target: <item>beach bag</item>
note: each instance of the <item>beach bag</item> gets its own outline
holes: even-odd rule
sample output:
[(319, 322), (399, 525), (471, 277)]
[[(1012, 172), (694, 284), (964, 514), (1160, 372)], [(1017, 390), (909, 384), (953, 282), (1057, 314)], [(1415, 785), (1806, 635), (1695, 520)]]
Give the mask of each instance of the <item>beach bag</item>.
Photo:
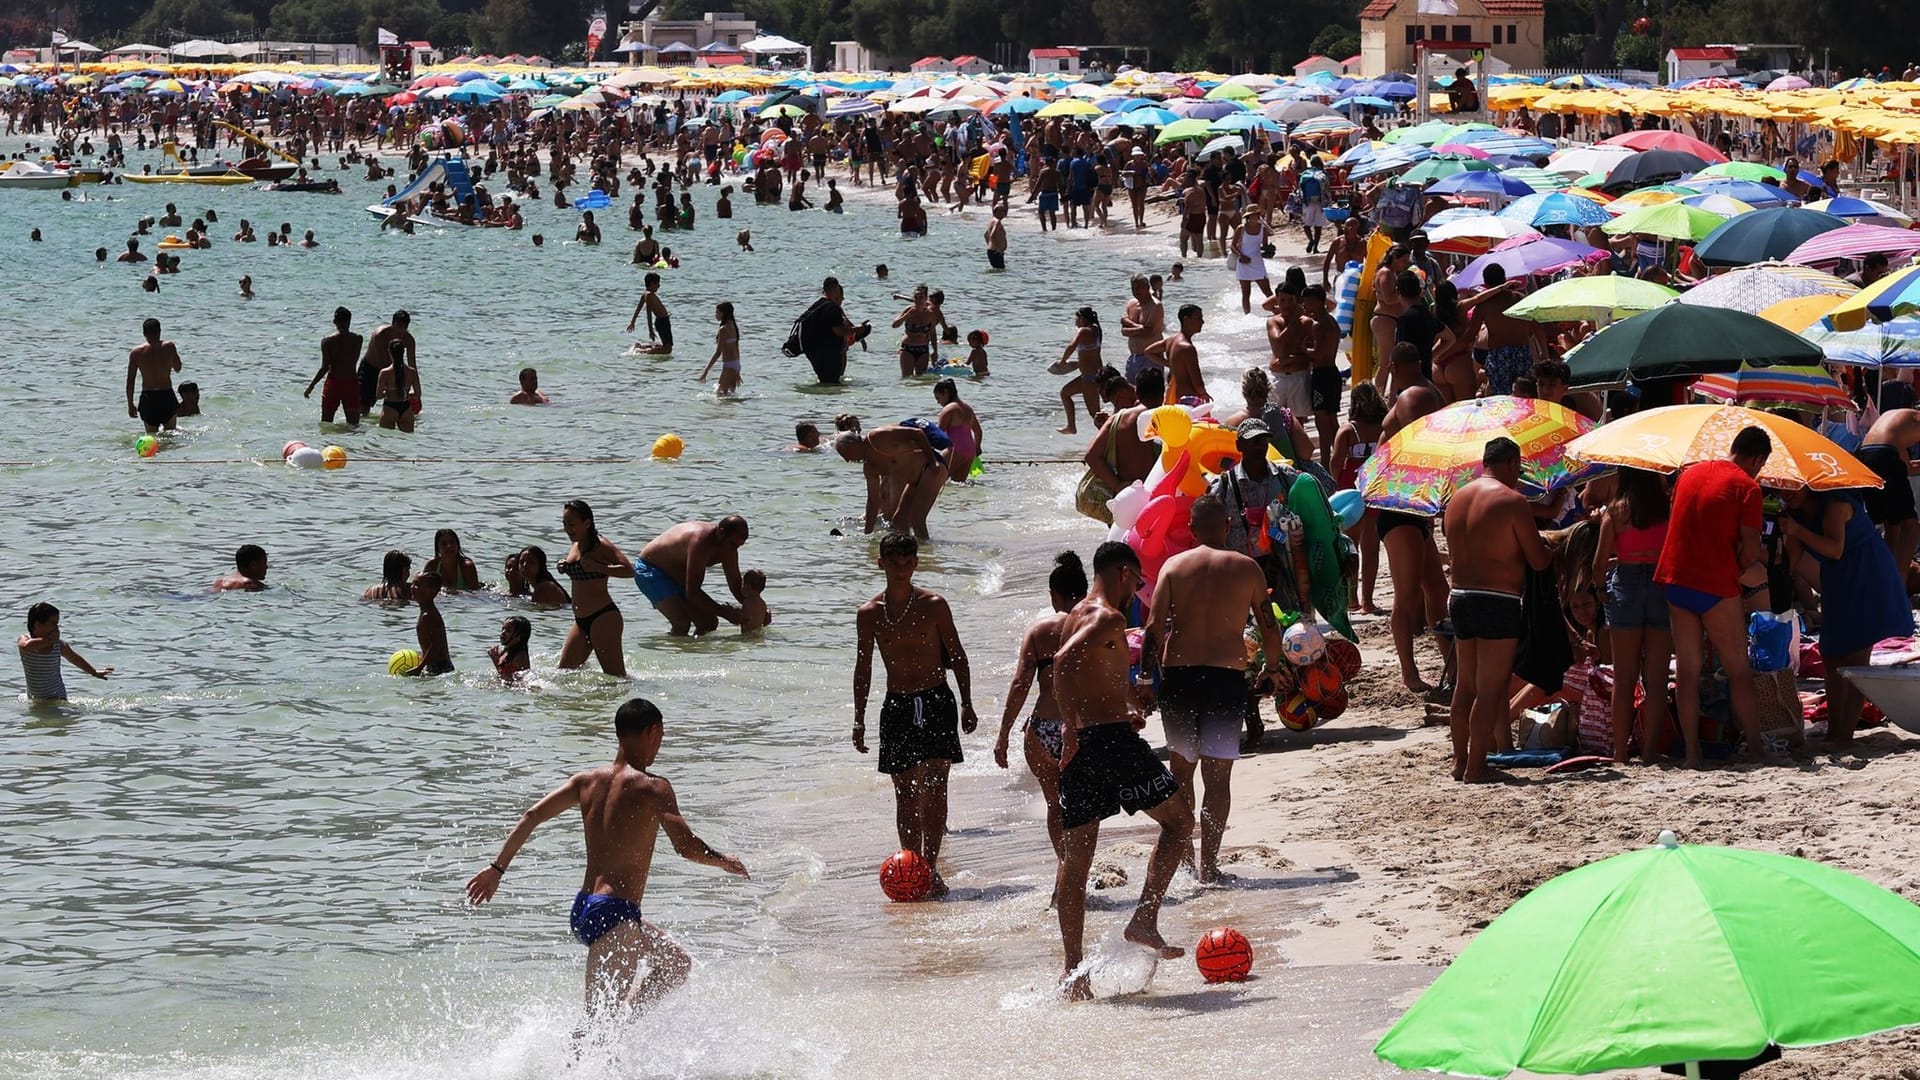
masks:
[[(1114, 523), (1108, 504), (1117, 494), (1110, 490), (1094, 471), (1088, 467), (1076, 486), (1075, 497), (1076, 510), (1085, 516), (1110, 526)], [(1117, 464), (1117, 424), (1109, 420), (1107, 444), (1103, 455), (1111, 469)]]
[(1569, 688), (1579, 687), (1580, 692), (1575, 741), (1579, 754), (1612, 756), (1613, 748), (1612, 696), (1614, 692), (1614, 673), (1611, 665), (1591, 664), (1583, 680), (1578, 674), (1579, 664), (1569, 671), (1566, 680)]
[(1751, 670), (1757, 674), (1790, 671), (1794, 660), (1794, 620), (1790, 617), (1777, 616), (1767, 612), (1755, 612), (1749, 618), (1748, 660)]

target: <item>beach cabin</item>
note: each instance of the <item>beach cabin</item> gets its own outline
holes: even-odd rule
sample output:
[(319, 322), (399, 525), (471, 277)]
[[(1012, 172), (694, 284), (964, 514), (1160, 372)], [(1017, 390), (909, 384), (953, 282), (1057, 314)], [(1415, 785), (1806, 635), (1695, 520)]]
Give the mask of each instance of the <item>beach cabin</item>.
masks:
[(916, 74), (945, 74), (954, 72), (955, 68), (951, 61), (939, 56), (927, 56), (914, 61), (910, 66), (910, 71)]
[(1082, 70), (1080, 50), (1073, 46), (1029, 49), (1029, 72), (1036, 75), (1059, 74), (1080, 75)]
[(978, 76), (991, 73), (994, 67), (993, 63), (975, 55), (965, 54), (954, 58), (951, 62), (955, 71), (960, 75), (969, 76)]
[(867, 46), (856, 40), (836, 40), (831, 43), (833, 50), (832, 70), (844, 72), (869, 72), (897, 70), (898, 66), (890, 56)]
[(1371, 79), (1392, 71), (1413, 71), (1417, 42), (1485, 43), (1489, 52), (1516, 68), (1536, 68), (1544, 65), (1545, 0), (1370, 0), (1360, 13), (1361, 60), (1359, 73)]
[(1341, 69), (1340, 74), (1350, 76), (1357, 76), (1361, 69), (1363, 60), (1362, 54), (1355, 54), (1340, 61)]
[(1293, 71), (1296, 78), (1323, 73), (1338, 76), (1342, 70), (1340, 62), (1321, 54), (1315, 54), (1294, 65)]
[(1666, 55), (1667, 84), (1713, 76), (1726, 76), (1738, 66), (1739, 51), (1730, 44), (1695, 48), (1671, 48)]
[(687, 64), (710, 46), (718, 44), (737, 53), (742, 44), (759, 36), (758, 22), (738, 12), (716, 11), (704, 12), (699, 19), (658, 19), (657, 10), (641, 21), (622, 23), (619, 36), (623, 43), (639, 42), (651, 52), (660, 57), (660, 63)]

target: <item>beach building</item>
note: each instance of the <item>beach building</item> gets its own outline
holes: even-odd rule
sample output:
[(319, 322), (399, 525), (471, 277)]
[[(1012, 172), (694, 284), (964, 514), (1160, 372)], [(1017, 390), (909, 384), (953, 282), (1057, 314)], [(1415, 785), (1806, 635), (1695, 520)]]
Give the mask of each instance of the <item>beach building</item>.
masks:
[(1360, 75), (1371, 78), (1393, 71), (1413, 71), (1417, 43), (1424, 41), (1484, 45), (1491, 54), (1518, 68), (1539, 68), (1544, 62), (1545, 0), (1370, 0), (1360, 13), (1361, 41)]
[(1295, 77), (1302, 77), (1323, 73), (1333, 75), (1341, 74), (1342, 64), (1338, 61), (1321, 54), (1315, 54), (1294, 65), (1293, 70)]
[(831, 42), (832, 51), (832, 70), (848, 72), (896, 71), (899, 66), (895, 59), (881, 51), (869, 47), (856, 40), (837, 40)]
[(941, 56), (927, 56), (914, 61), (910, 66), (910, 70), (916, 74), (944, 74), (953, 72), (955, 68), (952, 62)]
[(1029, 72), (1033, 74), (1066, 74), (1078, 76), (1081, 72), (1081, 51), (1073, 46), (1029, 49)]
[(953, 58), (951, 62), (956, 73), (966, 76), (977, 76), (991, 73), (994, 67), (992, 62), (969, 53)]
[(1712, 45), (1703, 47), (1670, 49), (1666, 54), (1667, 76), (1666, 82), (1670, 84), (1705, 77), (1730, 75), (1738, 68), (1739, 50), (1733, 45)]
[[(759, 36), (758, 22), (739, 12), (713, 11), (704, 13), (699, 19), (664, 19), (649, 15), (644, 21), (623, 23), (620, 28), (621, 46), (614, 50), (638, 57), (648, 54), (661, 55), (663, 62), (688, 63), (696, 56), (727, 54), (741, 56), (740, 46)], [(708, 47), (718, 44), (720, 49), (709, 51)], [(636, 43), (642, 49), (626, 49)]]

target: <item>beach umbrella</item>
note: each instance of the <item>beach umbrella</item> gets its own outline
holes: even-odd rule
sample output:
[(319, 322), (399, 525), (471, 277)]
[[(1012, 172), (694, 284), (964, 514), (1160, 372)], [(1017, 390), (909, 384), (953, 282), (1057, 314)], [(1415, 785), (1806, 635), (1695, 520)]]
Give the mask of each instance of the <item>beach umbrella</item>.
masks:
[(1470, 157), (1481, 160), (1488, 160), (1493, 156), (1486, 151), (1470, 145), (1459, 143), (1436, 144), (1432, 149), (1435, 155), (1461, 156)]
[(1913, 218), (1897, 208), (1878, 200), (1850, 197), (1843, 197), (1815, 201), (1804, 204), (1806, 209), (1822, 212), (1845, 218), (1856, 223), (1871, 223), (1888, 225), (1903, 229), (1913, 224)]
[(1551, 322), (1591, 320), (1600, 323), (1613, 322), (1662, 307), (1679, 295), (1677, 291), (1657, 283), (1618, 275), (1599, 275), (1570, 278), (1550, 284), (1525, 297), (1507, 309), (1507, 315), (1532, 321)]
[(1391, 145), (1406, 144), (1430, 146), (1443, 141), (1455, 126), (1440, 120), (1432, 120), (1415, 126), (1396, 128), (1385, 133), (1380, 141)]
[(1727, 219), (1678, 202), (1668, 202), (1632, 210), (1601, 226), (1602, 231), (1610, 235), (1648, 235), (1670, 240), (1694, 241), (1709, 235), (1726, 223)]
[(1772, 184), (1779, 184), (1786, 179), (1784, 171), (1764, 163), (1743, 161), (1722, 161), (1708, 166), (1695, 173), (1691, 179), (1701, 179), (1709, 177), (1720, 177)]
[(721, 92), (712, 99), (712, 103), (722, 105), (731, 104), (743, 100), (750, 95), (744, 90), (735, 89)]
[(1694, 250), (1697, 258), (1711, 265), (1737, 266), (1785, 257), (1807, 240), (1820, 233), (1845, 227), (1848, 223), (1846, 219), (1803, 208), (1781, 207), (1756, 211), (1728, 220), (1711, 234), (1703, 238)]
[(1706, 177), (1701, 174), (1696, 174), (1682, 182), (1685, 187), (1697, 193), (1720, 195), (1735, 199), (1756, 208), (1765, 208), (1796, 204), (1798, 200), (1780, 188), (1768, 183), (1725, 177)]
[(498, 101), (505, 95), (498, 85), (486, 80), (468, 82), (446, 91), (446, 99), (461, 104), (485, 104)]
[(1638, 152), (1626, 147), (1596, 145), (1576, 148), (1551, 155), (1547, 166), (1550, 170), (1577, 177), (1595, 173), (1605, 174), (1621, 162)]
[(1349, 92), (1358, 95), (1374, 96), (1395, 101), (1407, 101), (1418, 95), (1417, 86), (1410, 82), (1382, 78), (1358, 83), (1349, 88)]
[(1775, 366), (1760, 368), (1745, 366), (1733, 373), (1705, 375), (1695, 381), (1691, 389), (1693, 393), (1721, 402), (1745, 405), (1753, 408), (1816, 412), (1829, 408), (1854, 412), (1859, 407), (1824, 367), (1812, 366)]
[(1482, 459), (1487, 442), (1502, 436), (1513, 439), (1521, 448), (1523, 483), (1536, 490), (1551, 491), (1582, 481), (1595, 470), (1576, 466), (1565, 458), (1565, 446), (1594, 427), (1593, 422), (1563, 405), (1539, 399), (1496, 396), (1459, 401), (1412, 422), (1381, 444), (1363, 466), (1355, 482), (1367, 507), (1428, 516), (1440, 514), (1459, 487), (1482, 475)]
[(1830, 267), (1844, 259), (1857, 260), (1874, 253), (1887, 255), (1893, 261), (1904, 260), (1920, 253), (1920, 231), (1890, 228), (1873, 224), (1853, 224), (1844, 228), (1823, 232), (1805, 241), (1786, 256), (1784, 261), (1805, 265)]
[(1430, 151), (1421, 146), (1381, 146), (1378, 151), (1350, 166), (1349, 178), (1356, 181), (1407, 168), (1432, 156)]
[(1622, 195), (1607, 207), (1613, 214), (1622, 214), (1642, 207), (1678, 201), (1699, 193), (1692, 189), (1675, 185), (1664, 184), (1635, 190)]
[(1762, 486), (1786, 489), (1808, 488), (1816, 491), (1883, 487), (1881, 479), (1830, 439), (1792, 419), (1736, 405), (1698, 404), (1654, 408), (1616, 420), (1573, 443), (1568, 452), (1581, 463), (1636, 468), (1671, 474), (1688, 464), (1729, 458), (1733, 438), (1746, 426), (1762, 426), (1772, 438), (1773, 450), (1756, 479)]
[(1638, 185), (1675, 178), (1698, 171), (1707, 164), (1705, 160), (1692, 154), (1674, 150), (1656, 149), (1637, 152), (1619, 161), (1608, 172), (1605, 186), (1614, 187)]
[(1533, 239), (1523, 238), (1497, 246), (1495, 250), (1475, 259), (1450, 279), (1458, 287), (1464, 289), (1477, 288), (1485, 284), (1485, 272), (1490, 266), (1499, 265), (1509, 279), (1554, 273), (1585, 262), (1606, 259), (1606, 252), (1579, 242), (1551, 237), (1541, 237)]
[(1838, 295), (1819, 294), (1780, 301), (1761, 310), (1757, 314), (1762, 318), (1783, 328), (1813, 340), (1810, 330), (1846, 298)]
[(1903, 317), (1882, 323), (1872, 323), (1854, 330), (1832, 330), (1819, 323), (1809, 326), (1801, 334), (1821, 349), (1828, 362), (1856, 366), (1880, 368), (1903, 368), (1920, 367), (1920, 318)]
[(1852, 330), (1863, 327), (1869, 318), (1883, 323), (1920, 310), (1920, 266), (1908, 266), (1889, 273), (1840, 303), (1826, 317), (1831, 329)]
[[(1022, 116), (1036, 114), (1045, 108), (1048, 103), (1036, 98), (1026, 96), (1010, 97), (991, 110), (993, 114)], [(1128, 123), (1143, 123), (1129, 115), (1122, 115), (1122, 121)]]
[(1210, 122), (1209, 131), (1214, 133), (1264, 131), (1274, 134), (1284, 134), (1285, 130), (1281, 125), (1257, 113), (1241, 112), (1219, 118)]
[(1443, 177), (1428, 187), (1429, 194), (1483, 197), (1514, 197), (1534, 194), (1533, 189), (1520, 181), (1498, 171), (1464, 171)]
[(1602, 329), (1564, 355), (1571, 369), (1570, 384), (1580, 386), (1620, 384), (1632, 377), (1640, 380), (1736, 371), (1744, 360), (1764, 365), (1818, 363), (1823, 355), (1817, 345), (1754, 315), (1722, 308), (1669, 303)]
[(1340, 98), (1332, 102), (1332, 107), (1336, 109), (1350, 109), (1356, 107), (1389, 108), (1397, 107), (1393, 101), (1371, 95), (1361, 95)]
[(1479, 147), (1491, 154), (1533, 159), (1548, 158), (1555, 148), (1552, 143), (1533, 136), (1512, 134), (1498, 129), (1476, 128), (1456, 135), (1449, 141)]
[(1316, 102), (1295, 100), (1277, 103), (1264, 108), (1263, 113), (1267, 118), (1284, 125), (1294, 125), (1319, 117), (1329, 117), (1343, 121), (1347, 119), (1336, 110)]
[(1819, 270), (1783, 262), (1765, 262), (1742, 267), (1708, 278), (1684, 292), (1679, 299), (1680, 303), (1722, 308), (1756, 314), (1778, 302), (1810, 296), (1850, 296), (1859, 291), (1857, 286)]
[(1168, 106), (1174, 112), (1184, 117), (1202, 119), (1211, 121), (1236, 112), (1246, 111), (1246, 107), (1234, 101), (1216, 100), (1183, 99)]
[(1560, 191), (1570, 186), (1570, 179), (1562, 175), (1545, 169), (1529, 166), (1503, 168), (1504, 174), (1526, 184), (1536, 192), (1540, 193)]
[(1119, 122), (1146, 128), (1164, 128), (1184, 119), (1167, 109), (1155, 107), (1135, 110), (1123, 113), (1110, 114), (1110, 118)]
[[(1771, 1046), (1801, 1047), (1836, 1042), (1920, 1023), (1920, 909), (1901, 896), (1839, 870), (1787, 856), (1731, 848), (1681, 845), (1664, 831), (1655, 847), (1602, 860), (1561, 875), (1529, 893), (1481, 932), (1374, 1047), (1375, 1055), (1402, 1068), (1499, 1078), (1521, 1068), (1538, 1074), (1573, 1074), (1754, 1057)], [(1647, 414), (1637, 414), (1583, 438), (1590, 440)]]
[(1602, 140), (1598, 145), (1623, 146), (1639, 151), (1664, 150), (1680, 152), (1700, 159), (1707, 164), (1725, 163), (1729, 160), (1725, 155), (1701, 140), (1677, 131), (1653, 129), (1643, 129), (1629, 132)]
[(1254, 100), (1259, 95), (1257, 91), (1243, 84), (1232, 82), (1225, 82), (1207, 91), (1202, 98), (1209, 100)]
[(1245, 144), (1240, 134), (1226, 133), (1209, 140), (1194, 156), (1199, 161), (1229, 150), (1239, 153), (1245, 150)]
[(1304, 140), (1326, 138), (1344, 138), (1360, 130), (1358, 126), (1349, 120), (1336, 117), (1316, 117), (1293, 126), (1290, 132), (1293, 138)]
[(1493, 172), (1495, 167), (1486, 162), (1470, 158), (1444, 158), (1435, 156), (1421, 162), (1400, 177), (1399, 182), (1424, 186), (1438, 180), (1463, 172)]
[(1718, 194), (1700, 194), (1686, 197), (1678, 201), (1685, 205), (1724, 218), (1729, 218), (1753, 211), (1756, 208), (1735, 198)]
[[(1521, 222), (1481, 213), (1441, 222), (1432, 218), (1424, 225), (1434, 251), (1452, 254), (1476, 254), (1484, 252), (1501, 243), (1514, 239), (1539, 235), (1534, 229)], [(1463, 174), (1471, 177), (1485, 174)]]
[(1433, 230), (1443, 225), (1473, 218), (1484, 218), (1493, 216), (1490, 210), (1483, 207), (1471, 206), (1453, 206), (1439, 211), (1426, 219), (1422, 227), (1431, 237)]
[(1584, 226), (1603, 224), (1612, 220), (1612, 216), (1600, 205), (1588, 200), (1557, 192), (1540, 192), (1519, 198), (1499, 211), (1499, 217), (1524, 223), (1536, 229), (1557, 225)]
[(782, 117), (796, 117), (810, 115), (809, 110), (791, 104), (781, 103), (762, 108), (755, 114), (757, 118), (768, 119)]
[(1101, 114), (1101, 110), (1089, 101), (1076, 98), (1062, 98), (1062, 99), (1048, 103), (1034, 114), (1041, 118), (1049, 118), (1059, 116), (1096, 116)]
[(1204, 140), (1209, 136), (1210, 121), (1198, 118), (1182, 118), (1163, 128), (1155, 140), (1156, 146), (1191, 140), (1196, 141)]

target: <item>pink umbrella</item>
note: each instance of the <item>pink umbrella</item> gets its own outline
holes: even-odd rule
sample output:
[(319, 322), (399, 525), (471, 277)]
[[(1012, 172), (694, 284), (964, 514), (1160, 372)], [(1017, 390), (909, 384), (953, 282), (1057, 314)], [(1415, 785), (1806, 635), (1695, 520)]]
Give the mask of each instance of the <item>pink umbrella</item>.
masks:
[(1869, 254), (1882, 253), (1895, 260), (1920, 254), (1920, 231), (1864, 223), (1850, 225), (1818, 234), (1805, 241), (1787, 255), (1784, 261), (1801, 265), (1828, 268), (1844, 259), (1859, 259)]
[(1484, 160), (1490, 158), (1490, 154), (1484, 150), (1474, 146), (1456, 143), (1448, 143), (1433, 148), (1434, 155), (1449, 154), (1461, 155)]
[(1806, 80), (1796, 76), (1788, 75), (1776, 78), (1764, 88), (1769, 91), (1809, 89), (1811, 84)]

